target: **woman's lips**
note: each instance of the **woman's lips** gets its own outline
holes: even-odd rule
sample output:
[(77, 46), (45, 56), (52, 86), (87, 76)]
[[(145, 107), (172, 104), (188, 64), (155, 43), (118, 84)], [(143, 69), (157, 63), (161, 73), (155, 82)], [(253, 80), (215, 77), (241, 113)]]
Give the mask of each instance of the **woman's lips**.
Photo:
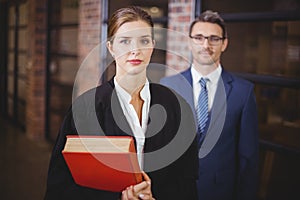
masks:
[(138, 65), (142, 63), (142, 60), (136, 59), (131, 59), (133, 60), (128, 60), (129, 63), (133, 65)]

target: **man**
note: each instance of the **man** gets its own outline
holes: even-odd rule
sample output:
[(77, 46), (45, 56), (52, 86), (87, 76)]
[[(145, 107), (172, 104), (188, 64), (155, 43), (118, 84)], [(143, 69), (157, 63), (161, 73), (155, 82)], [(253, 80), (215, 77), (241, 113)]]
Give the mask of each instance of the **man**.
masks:
[(233, 200), (256, 199), (258, 172), (258, 132), (257, 113), (255, 97), (253, 89), (253, 84), (237, 77), (225, 71), (220, 62), (221, 55), (227, 47), (228, 43), (227, 34), (223, 19), (215, 12), (205, 11), (191, 24), (189, 34), (189, 47), (192, 53), (193, 58), (191, 67), (187, 70), (177, 75), (163, 78), (161, 83), (171, 88), (184, 97), (190, 105), (194, 111), (194, 115), (198, 125), (199, 149), (199, 168), (198, 195), (200, 200)]

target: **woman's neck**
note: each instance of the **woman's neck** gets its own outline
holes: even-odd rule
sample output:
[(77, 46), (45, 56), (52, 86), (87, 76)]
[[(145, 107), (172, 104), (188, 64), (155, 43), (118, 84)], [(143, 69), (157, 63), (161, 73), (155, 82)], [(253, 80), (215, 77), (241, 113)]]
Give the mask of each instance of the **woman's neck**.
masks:
[(125, 90), (132, 96), (134, 96), (138, 95), (144, 85), (145, 85), (146, 81), (146, 76), (142, 76), (128, 75), (118, 75), (117, 73), (116, 78), (116, 79), (119, 85)]

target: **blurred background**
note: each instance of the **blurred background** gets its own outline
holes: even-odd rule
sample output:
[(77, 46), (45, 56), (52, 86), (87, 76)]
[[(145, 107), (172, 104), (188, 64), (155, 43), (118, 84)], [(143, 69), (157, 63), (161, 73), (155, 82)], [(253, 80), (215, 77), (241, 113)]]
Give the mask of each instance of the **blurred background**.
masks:
[[(158, 65), (165, 65), (169, 68), (153, 67), (148, 72), (153, 81), (158, 81), (161, 77), (184, 70), (189, 66), (187, 58), (191, 58), (186, 41), (190, 22), (203, 11), (209, 9), (219, 12), (226, 22), (229, 36), (229, 46), (222, 58), (222, 63), (225, 69), (254, 82), (259, 114), (260, 144), (260, 175), (259, 196), (260, 200), (299, 199), (300, 165), (300, 0), (226, 0), (111, 0), (0, 0), (0, 22), (1, 26), (0, 39), (0, 185), (0, 199), (9, 199), (37, 200), (42, 199), (45, 192), (48, 166), (52, 148), (65, 113), (72, 101), (72, 96), (76, 96), (93, 86), (85, 80), (99, 77), (98, 84), (110, 78), (115, 70), (111, 67), (105, 68), (110, 60), (104, 45), (98, 47), (94, 52), (96, 56), (93, 63), (88, 63), (84, 60), (94, 47), (106, 40), (107, 20), (111, 13), (117, 9), (129, 5), (138, 5), (148, 11), (154, 19), (155, 27), (177, 31), (182, 34), (169, 35), (165, 32), (156, 32), (156, 41), (162, 48), (155, 50), (152, 61)], [(86, 67), (85, 73), (76, 74), (83, 63)]]

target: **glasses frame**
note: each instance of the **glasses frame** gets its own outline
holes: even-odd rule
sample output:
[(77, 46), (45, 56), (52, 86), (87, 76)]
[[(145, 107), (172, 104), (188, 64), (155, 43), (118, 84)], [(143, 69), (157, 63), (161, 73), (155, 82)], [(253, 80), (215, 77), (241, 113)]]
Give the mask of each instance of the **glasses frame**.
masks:
[[(199, 44), (200, 45), (204, 44), (205, 40), (207, 40), (209, 45), (214, 46), (220, 45), (220, 41), (223, 41), (227, 38), (225, 37), (220, 37), (216, 35), (205, 36), (201, 34), (199, 35), (191, 36), (190, 34), (189, 36), (195, 44)], [(201, 37), (204, 39), (202, 42), (196, 39), (200, 37)], [(218, 39), (218, 41), (216, 43), (212, 42), (214, 40), (211, 38)]]

